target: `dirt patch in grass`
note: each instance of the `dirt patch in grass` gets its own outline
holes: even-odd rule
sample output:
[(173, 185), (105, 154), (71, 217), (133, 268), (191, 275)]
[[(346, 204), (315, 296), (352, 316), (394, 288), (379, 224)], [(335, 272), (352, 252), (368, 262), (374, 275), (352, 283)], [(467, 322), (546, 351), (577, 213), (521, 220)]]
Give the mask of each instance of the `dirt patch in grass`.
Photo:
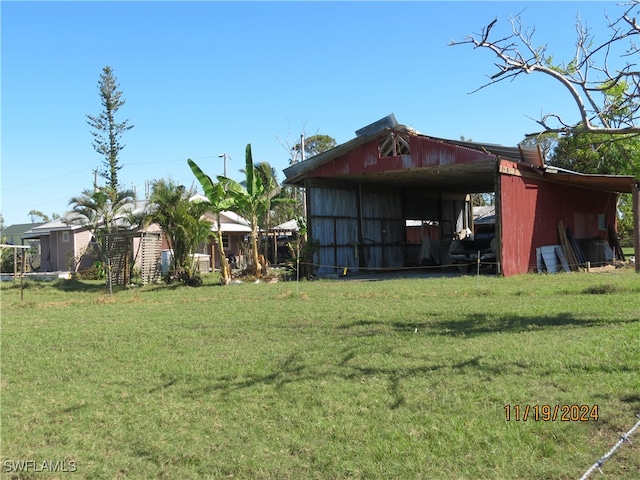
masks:
[(286, 290), (286, 291), (279, 294), (274, 297), (277, 299), (287, 299), (298, 298), (303, 300), (307, 300), (310, 298), (308, 294), (304, 293), (300, 293), (294, 292), (290, 290)]
[(100, 296), (96, 298), (95, 303), (100, 305), (101, 304), (113, 304), (117, 302), (117, 300), (116, 296), (112, 295), (100, 295)]

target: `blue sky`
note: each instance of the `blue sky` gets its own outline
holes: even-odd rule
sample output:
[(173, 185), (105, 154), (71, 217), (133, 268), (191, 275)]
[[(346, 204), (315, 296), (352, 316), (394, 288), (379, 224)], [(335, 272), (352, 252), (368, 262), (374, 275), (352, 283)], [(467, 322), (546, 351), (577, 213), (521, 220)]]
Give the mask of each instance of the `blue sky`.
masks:
[(353, 138), (356, 130), (393, 112), (400, 121), (427, 135), (515, 146), (526, 134), (536, 130), (534, 119), (553, 110), (576, 122), (579, 116), (568, 94), (553, 81), (534, 75), (472, 93), (494, 72), (492, 54), (465, 46), (447, 46), (451, 40), (460, 40), (497, 18), (499, 31), (506, 35), (510, 30), (508, 18), (521, 12), (525, 24), (536, 28), (535, 39), (561, 58), (570, 58), (575, 42), (575, 22), (577, 13), (593, 28), (597, 38), (606, 39), (605, 13), (618, 14), (616, 2), (214, 2), (1, 2), (1, 172), (2, 202), (0, 206), (6, 225), (29, 222), (29, 210), (65, 214), (70, 198), (93, 186), (93, 171), (103, 160), (94, 150), (86, 115), (101, 113), (97, 84), (103, 66), (111, 65), (126, 100), (117, 117), (135, 126), (122, 137), (120, 182), (126, 187), (133, 187), (143, 197), (145, 182), (167, 177), (191, 187), (195, 180), (185, 160), (192, 157), (209, 175), (223, 174), (222, 153), (229, 154), (228, 175), (240, 180), (246, 144), (251, 142), (254, 160), (271, 162), (282, 180), (290, 158), (285, 146), (297, 142), (301, 133), (332, 135), (340, 144)]

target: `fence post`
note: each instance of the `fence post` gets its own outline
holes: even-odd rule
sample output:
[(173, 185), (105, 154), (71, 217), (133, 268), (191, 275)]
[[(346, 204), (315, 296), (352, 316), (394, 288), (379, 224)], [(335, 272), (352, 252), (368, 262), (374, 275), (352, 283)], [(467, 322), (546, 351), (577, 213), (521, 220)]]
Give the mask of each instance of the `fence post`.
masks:
[(633, 230), (635, 265), (635, 272), (640, 274), (640, 183), (636, 183), (632, 189)]

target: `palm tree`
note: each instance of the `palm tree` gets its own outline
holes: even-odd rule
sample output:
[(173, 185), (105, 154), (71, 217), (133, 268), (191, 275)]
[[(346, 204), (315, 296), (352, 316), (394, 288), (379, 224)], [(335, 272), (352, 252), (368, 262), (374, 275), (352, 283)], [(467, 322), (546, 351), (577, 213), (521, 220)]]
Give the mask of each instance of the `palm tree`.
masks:
[(85, 189), (80, 196), (72, 198), (68, 204), (73, 205), (71, 215), (67, 216), (65, 220), (67, 224), (88, 226), (94, 236), (100, 251), (98, 253), (103, 257), (105, 250), (105, 236), (118, 230), (117, 220), (126, 215), (125, 206), (130, 205), (135, 201), (135, 193), (131, 190), (115, 190), (106, 186), (91, 190)]
[[(64, 220), (67, 224), (88, 226), (94, 237), (97, 248), (96, 257), (105, 262), (109, 273), (107, 277), (110, 293), (112, 293), (112, 273), (111, 268), (113, 256), (111, 251), (107, 247), (107, 241), (108, 235), (119, 230), (118, 220), (124, 220), (127, 214), (126, 208), (135, 202), (135, 193), (131, 190), (118, 190), (105, 186), (93, 190), (85, 189), (79, 197), (73, 197), (69, 203), (72, 207), (72, 213)], [(89, 248), (82, 255), (89, 253)], [(80, 265), (78, 261), (76, 268)], [(121, 225), (126, 228), (125, 224)]]
[(171, 274), (189, 284), (194, 284), (193, 256), (199, 244), (206, 240), (210, 234), (211, 224), (202, 217), (206, 211), (206, 204), (202, 202), (194, 202), (190, 200), (196, 191), (187, 189), (171, 180), (162, 179), (152, 182), (152, 192), (150, 198), (151, 207), (147, 222), (156, 223), (162, 228), (170, 248), (173, 252), (170, 269)]
[(206, 209), (213, 214), (216, 220), (217, 226), (216, 232), (214, 235), (214, 241), (220, 256), (221, 282), (224, 285), (229, 285), (231, 277), (230, 266), (224, 253), (223, 238), (223, 233), (220, 227), (221, 223), (220, 213), (232, 207), (234, 203), (234, 199), (228, 195), (222, 182), (213, 182), (211, 178), (203, 172), (193, 160), (189, 159), (187, 161), (192, 171), (200, 183), (209, 202)]

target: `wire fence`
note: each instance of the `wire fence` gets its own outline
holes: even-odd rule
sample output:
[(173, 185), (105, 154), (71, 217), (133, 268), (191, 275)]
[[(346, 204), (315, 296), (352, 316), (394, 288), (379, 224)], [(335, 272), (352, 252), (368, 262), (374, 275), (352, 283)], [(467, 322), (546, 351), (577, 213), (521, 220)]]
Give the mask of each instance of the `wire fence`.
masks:
[[(478, 261), (473, 260), (465, 262), (431, 265), (421, 265), (390, 267), (371, 267), (351, 265), (333, 265), (310, 262), (304, 262), (300, 261), (298, 265), (309, 267), (311, 271), (323, 270), (325, 275), (332, 271), (344, 276), (351, 272), (370, 272), (374, 273), (387, 272), (418, 271), (457, 271), (461, 273), (475, 273), (479, 275), (481, 271), (486, 273), (489, 267), (491, 267), (491, 273), (497, 274), (501, 274), (501, 262), (492, 261), (494, 262), (484, 260)], [(554, 271), (538, 265), (528, 265), (528, 271), (544, 274), (568, 273), (581, 270), (586, 271), (596, 271), (600, 268), (614, 270), (623, 265), (619, 265), (615, 264), (604, 264), (589, 265), (577, 264), (575, 270), (567, 270), (560, 268)], [(292, 264), (283, 263), (278, 266), (285, 267)]]
[(455, 263), (448, 264), (430, 265), (402, 266), (396, 267), (371, 267), (348, 265), (333, 265), (309, 262), (301, 262), (296, 262), (301, 266), (311, 267), (315, 272), (319, 269), (324, 269), (328, 271), (340, 272), (344, 274), (355, 271), (370, 272), (404, 271), (453, 270), (451, 269), (460, 270), (472, 271), (474, 267), (481, 268), (490, 266), (497, 268), (499, 273), (500, 262), (475, 261)]
[[(630, 430), (623, 434), (621, 436), (617, 443), (606, 453), (590, 467), (580, 479), (581, 480), (585, 480), (596, 470), (600, 471), (600, 473), (604, 474), (600, 468), (616, 451), (622, 445), (626, 442), (632, 443), (629, 438), (640, 426), (640, 419)], [(636, 417), (640, 418), (640, 414), (637, 414)]]

